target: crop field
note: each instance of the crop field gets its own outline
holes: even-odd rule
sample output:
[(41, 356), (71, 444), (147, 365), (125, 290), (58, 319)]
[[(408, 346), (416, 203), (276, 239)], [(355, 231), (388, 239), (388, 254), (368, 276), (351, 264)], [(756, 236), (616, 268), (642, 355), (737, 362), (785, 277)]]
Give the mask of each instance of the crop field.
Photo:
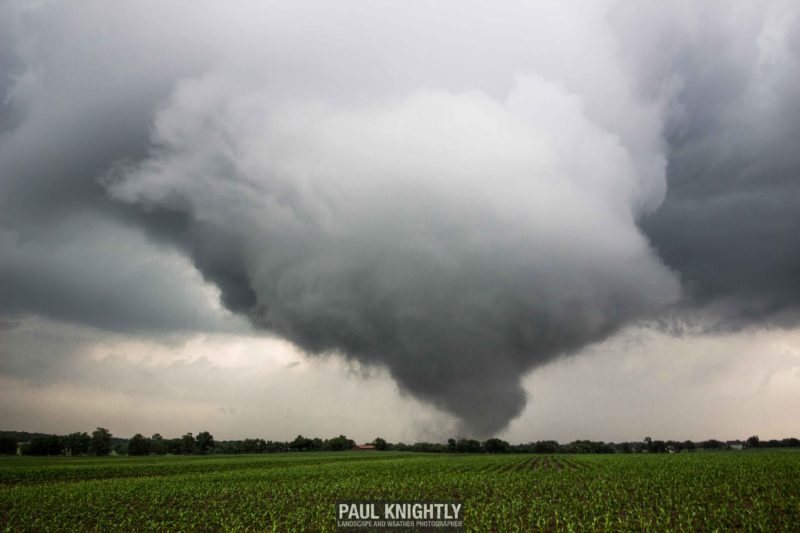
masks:
[(800, 531), (800, 452), (779, 452), (742, 452), (660, 455), (465, 455), (376, 452), (306, 453), (234, 456), (119, 458), (47, 458), (9, 457), (0, 459), (0, 529), (7, 531), (184, 531), (198, 530), (335, 531), (335, 501), (360, 499), (457, 500), (464, 503), (467, 531), (698, 531), (731, 530)]

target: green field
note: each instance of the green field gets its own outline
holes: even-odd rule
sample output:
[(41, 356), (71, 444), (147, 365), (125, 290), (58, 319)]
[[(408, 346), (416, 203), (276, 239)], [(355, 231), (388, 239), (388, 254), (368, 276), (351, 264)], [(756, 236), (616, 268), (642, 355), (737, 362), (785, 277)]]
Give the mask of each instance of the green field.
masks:
[(663, 455), (448, 455), (366, 452), (334, 452), (233, 456), (125, 458), (50, 458), (8, 457), (0, 459), (0, 529), (8, 531), (42, 530), (161, 531), (215, 530), (326, 531), (335, 530), (334, 501), (341, 499), (412, 499), (461, 500), (465, 506), (465, 525), (469, 531), (591, 530), (682, 531), (744, 530), (800, 531), (800, 452), (706, 453)]

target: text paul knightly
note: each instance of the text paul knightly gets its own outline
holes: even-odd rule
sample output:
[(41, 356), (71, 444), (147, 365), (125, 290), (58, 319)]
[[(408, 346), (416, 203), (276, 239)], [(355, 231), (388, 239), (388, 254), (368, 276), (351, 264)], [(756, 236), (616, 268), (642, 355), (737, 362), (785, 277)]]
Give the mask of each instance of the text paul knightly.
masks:
[(403, 530), (448, 529), (454, 531), (463, 531), (463, 506), (461, 502), (423, 501), (343, 501), (336, 503), (336, 513), (337, 527), (340, 531), (363, 529), (399, 529)]

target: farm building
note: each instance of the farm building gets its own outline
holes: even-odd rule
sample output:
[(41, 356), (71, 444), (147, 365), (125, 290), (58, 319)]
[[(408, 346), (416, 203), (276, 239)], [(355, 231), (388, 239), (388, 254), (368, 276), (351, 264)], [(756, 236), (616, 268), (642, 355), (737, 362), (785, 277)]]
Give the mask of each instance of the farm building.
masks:
[(376, 450), (376, 446), (369, 444), (358, 445), (357, 443), (351, 450), (356, 451), (365, 451)]

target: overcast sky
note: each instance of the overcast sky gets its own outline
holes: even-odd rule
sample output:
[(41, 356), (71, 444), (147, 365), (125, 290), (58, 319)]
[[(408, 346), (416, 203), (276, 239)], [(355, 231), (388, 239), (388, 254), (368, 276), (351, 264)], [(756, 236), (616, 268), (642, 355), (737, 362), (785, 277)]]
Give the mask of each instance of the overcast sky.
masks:
[(800, 149), (800, 9), (794, 1), (695, 1), (472, 2), (304, 1), (294, 2), (4, 2), (0, 13), (0, 428), (64, 433), (102, 425), (119, 435), (210, 431), (219, 438), (349, 435), (363, 442), (376, 436), (407, 441), (499, 435), (516, 442), (544, 439), (738, 438), (800, 436)]

